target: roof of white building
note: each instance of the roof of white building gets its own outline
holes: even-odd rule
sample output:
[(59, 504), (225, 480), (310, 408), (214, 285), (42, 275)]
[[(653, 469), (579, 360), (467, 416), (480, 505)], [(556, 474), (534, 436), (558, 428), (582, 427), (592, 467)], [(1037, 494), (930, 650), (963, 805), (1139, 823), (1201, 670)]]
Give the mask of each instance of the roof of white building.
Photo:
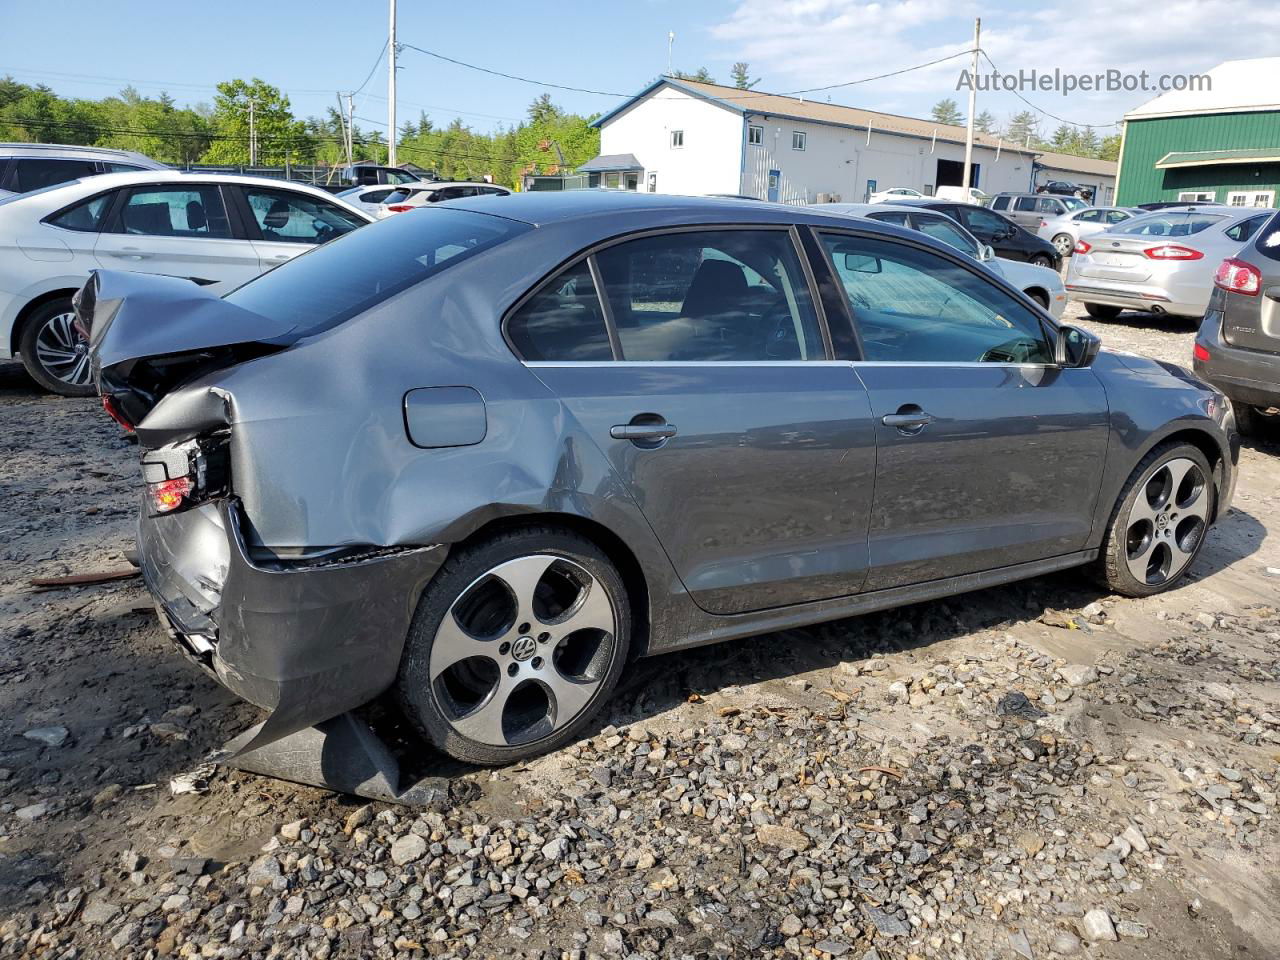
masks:
[(1280, 56), (1226, 61), (1208, 71), (1206, 89), (1172, 91), (1158, 96), (1124, 115), (1126, 120), (1197, 114), (1280, 110)]
[[(685, 79), (662, 77), (593, 123), (600, 127), (639, 101), (650, 97), (665, 86), (702, 99), (729, 110), (754, 116), (801, 120), (863, 130), (922, 138), (964, 144), (966, 137), (966, 127), (824, 102)], [(1036, 155), (1041, 164), (1054, 170), (1112, 176), (1116, 175), (1116, 162), (1063, 154), (1029, 150), (1016, 142), (1006, 141), (997, 135), (975, 132), (974, 145), (1011, 152)]]

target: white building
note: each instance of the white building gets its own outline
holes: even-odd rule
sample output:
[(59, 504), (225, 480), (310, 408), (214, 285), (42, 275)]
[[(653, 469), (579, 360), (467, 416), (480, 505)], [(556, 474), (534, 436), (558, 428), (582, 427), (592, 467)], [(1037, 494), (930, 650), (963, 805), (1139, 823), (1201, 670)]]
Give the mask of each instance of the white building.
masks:
[[(581, 168), (595, 185), (688, 195), (737, 194), (789, 203), (814, 203), (826, 200), (863, 201), (874, 191), (907, 186), (931, 195), (938, 186), (962, 184), (965, 127), (713, 84), (663, 77), (594, 123), (601, 129), (601, 155)], [(989, 194), (1005, 191), (1023, 192), (1049, 180), (1067, 180), (1093, 189), (1097, 203), (1108, 204), (1114, 194), (1115, 163), (1032, 151), (988, 134), (976, 134), (971, 183)]]

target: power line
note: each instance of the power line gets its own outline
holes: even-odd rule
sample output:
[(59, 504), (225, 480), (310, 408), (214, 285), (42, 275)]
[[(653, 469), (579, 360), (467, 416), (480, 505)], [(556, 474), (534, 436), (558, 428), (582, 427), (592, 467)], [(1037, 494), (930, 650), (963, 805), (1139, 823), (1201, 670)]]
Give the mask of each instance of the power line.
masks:
[(361, 93), (372, 78), (386, 52), (387, 44), (384, 39), (380, 48), (378, 56), (361, 85), (350, 93), (354, 96)]
[[(464, 61), (408, 43), (401, 42), (401, 46), (445, 62), (486, 74), (542, 87), (603, 96), (630, 98), (634, 96), (634, 92), (620, 92), (581, 87), (545, 81), (508, 73)], [(777, 94), (745, 92), (739, 95), (725, 96), (718, 98), (724, 100), (749, 100), (775, 96), (795, 96), (863, 84), (923, 69), (964, 56), (971, 55), (973, 51), (972, 47), (940, 58), (881, 74), (827, 85), (784, 92)]]
[[(1067, 125), (1075, 127), (1086, 127), (1100, 129), (1119, 126), (1119, 121), (1101, 124), (1095, 123), (1083, 123), (1063, 118), (1043, 109), (1025, 98), (1020, 92), (1015, 89), (1009, 91), (1024, 103), (1035, 111)], [(979, 50), (981, 55), (996, 73), (1002, 73), (984, 50)]]

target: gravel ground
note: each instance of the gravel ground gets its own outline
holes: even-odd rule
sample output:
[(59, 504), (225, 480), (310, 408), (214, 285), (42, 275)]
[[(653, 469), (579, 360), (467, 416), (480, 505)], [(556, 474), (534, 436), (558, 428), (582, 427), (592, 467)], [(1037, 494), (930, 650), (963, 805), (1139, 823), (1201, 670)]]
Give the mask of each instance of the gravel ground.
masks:
[[(94, 404), (38, 394), (15, 364), (0, 365), (0, 554), (6, 571), (0, 599), (0, 957), (851, 957), (857, 960), (924, 958), (1274, 958), (1280, 955), (1280, 829), (1280, 662), (1280, 508), (1275, 497), (1278, 447), (1246, 447), (1234, 509), (1217, 527), (1189, 582), (1167, 596), (1138, 601), (1104, 595), (1074, 572), (805, 630), (641, 662), (631, 670), (602, 728), (570, 748), (522, 767), (490, 771), (448, 767), (449, 803), (428, 812), (371, 804), (238, 772), (215, 769), (195, 791), (174, 795), (169, 782), (258, 718), (171, 652), (137, 581), (38, 593), (27, 579), (125, 566), (137, 480), (136, 451)], [(1113, 324), (1089, 323), (1108, 344), (1185, 364), (1194, 328), (1129, 313)]]

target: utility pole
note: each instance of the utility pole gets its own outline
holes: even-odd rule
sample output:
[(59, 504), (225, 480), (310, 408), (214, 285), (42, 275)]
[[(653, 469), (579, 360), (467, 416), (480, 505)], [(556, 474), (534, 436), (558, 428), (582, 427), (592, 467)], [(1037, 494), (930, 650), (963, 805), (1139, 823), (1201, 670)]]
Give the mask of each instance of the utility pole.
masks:
[[(351, 94), (336, 93), (339, 108), (338, 112), (342, 135), (342, 145), (348, 167), (352, 166), (352, 142), (350, 124), (350, 112)], [(345, 95), (347, 104), (344, 108), (343, 101)]]
[(672, 52), (675, 35), (673, 31), (669, 31), (668, 36), (668, 67), (667, 76), (673, 76), (672, 63)]
[(353, 95), (349, 92), (346, 96), (347, 106), (346, 139), (346, 150), (349, 166), (354, 163), (354, 158), (353, 154), (354, 150), (354, 118)]
[(971, 181), (971, 170), (975, 125), (976, 97), (976, 79), (979, 69), (980, 28), (981, 22), (980, 18), (975, 18), (972, 71), (969, 95), (963, 179), (962, 184), (967, 201)]
[(389, 0), (390, 6), (389, 29), (389, 49), (388, 108), (388, 166), (396, 166), (396, 141), (397, 137), (396, 116), (396, 68), (397, 54), (396, 31), (396, 0)]
[(257, 148), (255, 118), (255, 107), (256, 103), (255, 99), (251, 97), (248, 101), (249, 135), (249, 166), (256, 166), (257, 162)]

